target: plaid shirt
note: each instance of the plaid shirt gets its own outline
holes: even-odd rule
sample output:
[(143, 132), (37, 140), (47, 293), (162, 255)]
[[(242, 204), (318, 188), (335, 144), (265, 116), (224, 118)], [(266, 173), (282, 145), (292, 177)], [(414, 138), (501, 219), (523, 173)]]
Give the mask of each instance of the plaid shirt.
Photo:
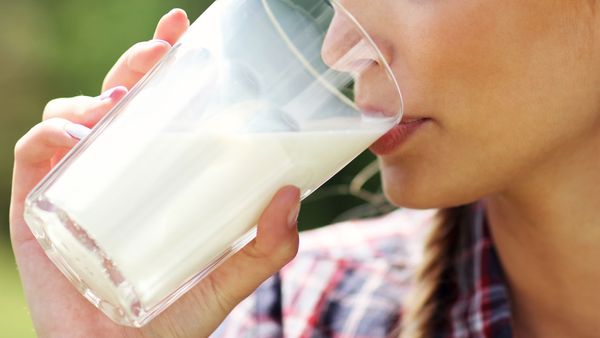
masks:
[[(333, 337), (342, 338), (362, 338), (398, 336), (397, 330), (402, 311), (402, 301), (409, 291), (413, 272), (422, 257), (422, 245), (428, 230), (434, 221), (435, 210), (421, 211), (402, 209), (376, 219), (346, 222), (303, 233), (298, 256), (277, 274), (268, 280), (251, 296), (241, 303), (211, 337), (236, 338), (273, 338), (278, 337), (301, 338)], [(485, 219), (482, 204), (477, 204), (468, 228), (461, 233), (461, 247), (456, 265), (457, 283), (450, 283), (448, 292), (457, 295), (445, 319), (445, 329), (435, 337), (452, 338), (512, 337), (509, 297), (502, 271)]]

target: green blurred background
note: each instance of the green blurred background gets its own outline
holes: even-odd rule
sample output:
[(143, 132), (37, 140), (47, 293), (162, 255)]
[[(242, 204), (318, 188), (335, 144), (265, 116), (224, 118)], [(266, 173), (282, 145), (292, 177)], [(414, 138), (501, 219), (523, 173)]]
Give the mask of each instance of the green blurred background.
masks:
[[(151, 39), (157, 19), (173, 7), (185, 8), (193, 22), (211, 2), (206, 0), (137, 0), (119, 1), (115, 0), (95, 1), (60, 0), (21, 0), (17, 1), (0, 1), (0, 97), (2, 104), (0, 118), (0, 337), (35, 337), (20, 286), (10, 244), (8, 226), (8, 214), (14, 145), (20, 136), (40, 120), (42, 110), (46, 102), (53, 98), (80, 95), (98, 95), (104, 76), (118, 56), (135, 42)], [(369, 165), (375, 159), (370, 153), (364, 153), (323, 187), (304, 202), (299, 222), (302, 229), (313, 228), (351, 217), (366, 216), (384, 212), (390, 208), (379, 193), (379, 181), (374, 167)], [(364, 189), (360, 189), (363, 181), (367, 181)]]

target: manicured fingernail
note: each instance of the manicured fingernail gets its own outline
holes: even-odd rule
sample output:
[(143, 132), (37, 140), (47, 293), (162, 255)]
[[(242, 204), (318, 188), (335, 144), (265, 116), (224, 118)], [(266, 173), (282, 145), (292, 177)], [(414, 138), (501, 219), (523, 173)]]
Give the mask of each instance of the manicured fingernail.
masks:
[(148, 41), (148, 42), (153, 43), (155, 43), (165, 45), (169, 47), (171, 47), (170, 43), (162, 39), (155, 38)]
[(300, 201), (297, 201), (293, 208), (291, 209), (287, 220), (289, 229), (290, 228), (295, 228), (297, 224), (297, 221), (300, 209)]
[(91, 129), (79, 124), (69, 122), (65, 124), (64, 128), (67, 133), (74, 138), (75, 138), (80, 140), (88, 135), (91, 131)]
[(123, 86), (116, 86), (103, 92), (99, 97), (100, 100), (106, 100), (110, 99), (112, 100), (127, 92), (127, 88)]

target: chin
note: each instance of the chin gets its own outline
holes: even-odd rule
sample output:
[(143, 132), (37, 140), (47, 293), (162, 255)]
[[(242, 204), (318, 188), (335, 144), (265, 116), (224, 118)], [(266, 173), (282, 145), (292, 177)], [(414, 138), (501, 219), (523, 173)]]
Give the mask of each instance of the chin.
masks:
[(427, 198), (427, 194), (410, 193), (406, 186), (395, 185), (387, 183), (383, 183), (383, 192), (389, 202), (395, 206), (404, 208), (417, 209), (431, 209), (440, 208), (440, 204), (435, 202), (431, 198)]
[(408, 175), (401, 175), (395, 172), (391, 173), (387, 170), (382, 170), (381, 176), (383, 191), (388, 201), (397, 207), (401, 207), (415, 209), (428, 209), (438, 207), (430, 193), (427, 193), (426, 187), (420, 185), (413, 179), (406, 177)]
[(452, 184), (446, 180), (440, 180), (441, 175), (435, 175), (433, 178), (426, 175), (412, 175), (402, 172), (398, 169), (382, 169), (381, 175), (383, 191), (389, 202), (396, 206), (413, 209), (439, 209), (453, 207), (473, 202), (478, 199), (469, 194), (469, 188), (464, 186), (452, 188)]

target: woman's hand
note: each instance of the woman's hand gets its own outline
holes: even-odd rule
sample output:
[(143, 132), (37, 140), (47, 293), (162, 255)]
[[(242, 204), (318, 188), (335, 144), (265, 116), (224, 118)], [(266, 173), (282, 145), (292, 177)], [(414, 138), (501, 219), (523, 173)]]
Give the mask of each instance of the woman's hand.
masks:
[(72, 148), (127, 92), (170, 48), (188, 28), (189, 22), (183, 10), (173, 10), (160, 19), (153, 40), (137, 43), (121, 56), (106, 77), (103, 86), (103, 94), (97, 97), (78, 97), (59, 99), (49, 102), (43, 113), (43, 121), (27, 132), (16, 144), (10, 213), (11, 240), (34, 326), (39, 337), (208, 337), (236, 305), (257, 288), (261, 283), (294, 257), (297, 251), (298, 239), (296, 220), (299, 204), (299, 190), (294, 187), (285, 187), (278, 191), (260, 218), (257, 238), (223, 264), (148, 325), (138, 330), (114, 324), (82, 296), (78, 292), (49, 260), (27, 226), (23, 218), (24, 202), (26, 196), (68, 150)]

